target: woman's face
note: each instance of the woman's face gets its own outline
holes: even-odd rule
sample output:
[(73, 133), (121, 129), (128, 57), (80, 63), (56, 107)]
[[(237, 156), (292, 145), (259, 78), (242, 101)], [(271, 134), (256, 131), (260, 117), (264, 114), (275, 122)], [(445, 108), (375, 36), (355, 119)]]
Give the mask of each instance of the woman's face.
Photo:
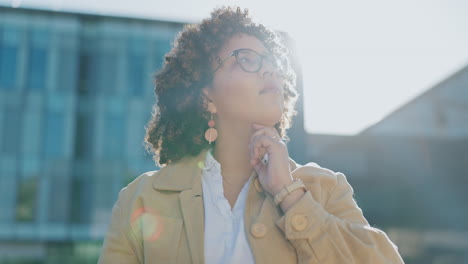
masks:
[[(228, 57), (232, 52), (238, 49), (250, 49), (260, 54), (269, 54), (263, 43), (255, 37), (245, 34), (239, 34), (230, 38), (224, 45), (221, 50), (217, 55), (222, 60), (226, 59), (222, 66), (215, 72), (212, 84), (212, 89), (206, 89), (213, 103), (215, 109), (209, 109), (216, 113), (218, 121), (224, 122), (224, 121), (236, 123), (257, 123), (268, 126), (272, 126), (280, 121), (283, 113), (284, 101), (282, 82), (279, 72), (276, 69), (268, 60), (264, 59), (261, 67), (259, 71), (254, 73), (245, 71), (237, 61), (235, 56)], [(218, 62), (213, 67), (213, 71), (218, 66)]]

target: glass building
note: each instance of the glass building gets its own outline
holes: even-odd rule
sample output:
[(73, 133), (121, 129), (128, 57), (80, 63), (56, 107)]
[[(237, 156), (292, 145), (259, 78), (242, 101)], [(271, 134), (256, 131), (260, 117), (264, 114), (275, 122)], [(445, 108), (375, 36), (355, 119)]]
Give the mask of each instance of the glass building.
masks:
[(77, 251), (75, 241), (97, 241), (98, 249), (107, 227), (111, 211), (120, 189), (143, 172), (158, 169), (143, 146), (144, 127), (151, 114), (151, 109), (155, 99), (153, 90), (152, 75), (162, 64), (164, 54), (168, 51), (176, 33), (184, 27), (181, 23), (57, 12), (0, 7), (0, 258), (11, 255), (29, 256), (36, 259), (49, 257), (54, 244)]

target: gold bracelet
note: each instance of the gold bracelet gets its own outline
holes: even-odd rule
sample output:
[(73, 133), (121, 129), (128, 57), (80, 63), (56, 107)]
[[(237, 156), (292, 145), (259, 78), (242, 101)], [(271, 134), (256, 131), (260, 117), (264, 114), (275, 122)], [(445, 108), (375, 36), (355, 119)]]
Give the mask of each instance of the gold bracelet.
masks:
[(292, 183), (286, 186), (279, 192), (274, 196), (274, 203), (277, 205), (279, 205), (283, 200), (286, 196), (297, 189), (302, 188), (306, 193), (306, 189), (304, 184), (301, 179), (297, 178)]

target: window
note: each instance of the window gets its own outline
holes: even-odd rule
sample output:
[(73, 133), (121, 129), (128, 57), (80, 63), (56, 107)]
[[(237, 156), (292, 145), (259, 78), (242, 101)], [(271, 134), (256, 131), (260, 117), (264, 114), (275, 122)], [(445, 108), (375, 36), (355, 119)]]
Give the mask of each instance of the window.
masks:
[(79, 93), (82, 94), (99, 94), (97, 93), (111, 94), (115, 92), (116, 82), (117, 58), (115, 54), (102, 52), (85, 52), (80, 55), (80, 68)]
[(28, 67), (27, 86), (30, 90), (43, 90), (45, 86), (47, 71), (47, 50), (49, 37), (49, 33), (47, 30), (43, 29), (34, 28), (30, 34), (29, 53)]
[(73, 224), (74, 223), (83, 223), (86, 221), (83, 217), (83, 199), (84, 199), (83, 195), (85, 191), (83, 188), (83, 180), (78, 177), (74, 177), (72, 178), (72, 182), (71, 197), (72, 195), (71, 203), (70, 218)]
[(74, 223), (81, 224), (89, 222), (92, 215), (92, 210), (94, 209), (95, 193), (93, 190), (95, 176), (93, 172), (94, 169), (90, 160), (86, 161), (81, 161), (76, 163), (73, 174), (70, 193), (71, 193), (71, 199), (69, 205), (69, 214), (71, 222)]
[(16, 80), (17, 68), (18, 39), (19, 39), (20, 28), (6, 27), (0, 33), (0, 89), (14, 89)]
[[(77, 60), (77, 53), (75, 49), (69, 48), (59, 48), (58, 68), (59, 70), (54, 78), (57, 78), (57, 90), (62, 91), (74, 91), (77, 81), (77, 67), (78, 69)], [(62, 37), (68, 37), (67, 35)]]
[(112, 159), (122, 158), (125, 145), (124, 130), (125, 129), (124, 125), (123, 116), (115, 114), (111, 114), (107, 116), (105, 121), (106, 133), (104, 141), (104, 153), (105, 157)]
[(7, 108), (4, 112), (3, 121), (4, 119), (3, 128), (2, 138), (2, 152), (9, 154), (15, 154), (19, 152), (19, 140), (20, 120), (21, 116), (18, 109), (11, 108)]
[(38, 193), (39, 181), (40, 163), (38, 158), (34, 156), (25, 156), (21, 162), (21, 173), (19, 181), (17, 196), (16, 217), (16, 221), (34, 221), (36, 216), (37, 210), (37, 197)]
[(143, 54), (139, 54), (135, 52), (130, 52), (128, 56), (127, 67), (128, 65), (127, 74), (127, 87), (130, 92), (130, 95), (135, 96), (141, 96), (145, 87), (146, 82), (149, 78), (146, 73), (144, 68), (145, 58)]
[(46, 122), (44, 134), (45, 135), (44, 144), (43, 148), (45, 156), (51, 158), (56, 158), (63, 157), (64, 153), (64, 118), (63, 113), (49, 111), (45, 119)]
[(17, 55), (17, 47), (3, 43), (0, 43), (0, 89), (14, 89), (15, 87), (16, 76), (17, 60), (16, 61)]
[(148, 43), (147, 39), (143, 37), (139, 36), (133, 36), (128, 39), (127, 58), (127, 83), (126, 85), (130, 95), (133, 96), (140, 96), (144, 94), (144, 90), (146, 85), (150, 79), (150, 75), (145, 71), (146, 58)]
[(17, 221), (34, 221), (36, 213), (37, 190), (38, 188), (38, 177), (33, 177), (31, 178), (22, 178), (19, 183), (17, 195), (16, 218)]
[(92, 80), (92, 75), (93, 71), (95, 71), (94, 67), (94, 63), (92, 63), (92, 56), (88, 52), (84, 52), (80, 54), (79, 67), (79, 75), (78, 94), (83, 95), (85, 95), (89, 93)]
[(91, 88), (97, 91), (101, 91), (105, 94), (114, 94), (116, 91), (116, 85), (117, 63), (117, 58), (116, 54), (101, 51), (101, 54), (97, 55), (98, 62), (97, 83)]
[(75, 157), (80, 160), (87, 159), (91, 159), (93, 155), (92, 151), (93, 143), (93, 121), (88, 113), (84, 112), (79, 112), (78, 114), (76, 126), (75, 148)]
[(27, 85), (30, 90), (43, 90), (45, 86), (46, 77), (47, 73), (47, 51), (45, 48), (35, 47), (31, 47), (30, 49), (28, 69)]

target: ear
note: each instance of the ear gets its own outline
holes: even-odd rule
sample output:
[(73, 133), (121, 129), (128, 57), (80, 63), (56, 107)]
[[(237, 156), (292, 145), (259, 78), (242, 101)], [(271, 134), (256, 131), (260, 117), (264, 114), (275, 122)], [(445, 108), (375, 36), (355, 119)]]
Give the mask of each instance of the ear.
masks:
[(202, 90), (204, 95), (205, 101), (205, 109), (214, 114), (215, 113), (217, 112), (216, 106), (212, 95), (212, 89), (209, 88), (211, 87), (203, 87)]

